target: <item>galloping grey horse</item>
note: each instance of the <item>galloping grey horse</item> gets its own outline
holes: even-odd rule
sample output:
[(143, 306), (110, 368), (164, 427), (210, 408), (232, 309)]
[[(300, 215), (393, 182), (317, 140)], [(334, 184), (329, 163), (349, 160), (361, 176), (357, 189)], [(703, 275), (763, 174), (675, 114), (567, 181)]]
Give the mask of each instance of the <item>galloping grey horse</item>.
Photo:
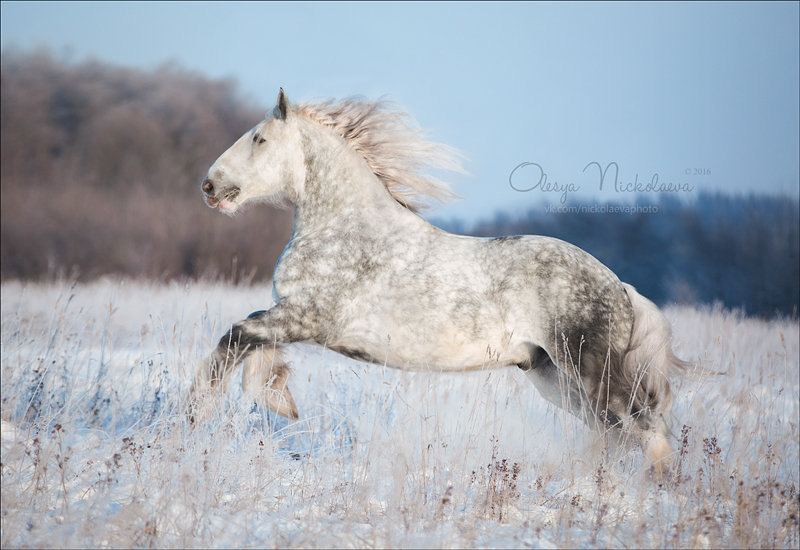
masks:
[(274, 412), (294, 419), (299, 414), (286, 384), (289, 372), (280, 348), (294, 342), (313, 341), (352, 358), (397, 368), (451, 371), (516, 366), (522, 369), (546, 399), (601, 428), (617, 427), (635, 435), (658, 472), (671, 452), (664, 416), (671, 409), (672, 399), (668, 374), (688, 366), (672, 354), (670, 327), (659, 309), (587, 252), (560, 240), (539, 236), (517, 236), (485, 239), (454, 235), (433, 226), (415, 213), (423, 196), (445, 199), (453, 195), (446, 185), (425, 175), (426, 167), (461, 169), (450, 149), (425, 141), (402, 114), (382, 103), (355, 99), (291, 105), (282, 89), (272, 115), (237, 140), (210, 168), (201, 188), (207, 204), (232, 216), (246, 202), (288, 200), (296, 207), (293, 235), (276, 266), (273, 279), (274, 306), (235, 323), (196, 372), (189, 399), (191, 419), (198, 420), (208, 413), (233, 367), (244, 360), (243, 386)]

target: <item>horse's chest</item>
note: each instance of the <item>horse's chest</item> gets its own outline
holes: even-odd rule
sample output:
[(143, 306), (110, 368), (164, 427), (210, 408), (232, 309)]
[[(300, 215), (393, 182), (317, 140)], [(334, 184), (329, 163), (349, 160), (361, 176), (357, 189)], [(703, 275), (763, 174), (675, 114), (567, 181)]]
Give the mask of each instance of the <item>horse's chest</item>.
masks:
[(285, 249), (274, 272), (273, 281), (276, 293), (281, 296), (309, 293), (309, 298), (327, 294), (347, 297), (356, 288), (366, 289), (373, 287), (391, 277), (391, 271), (397, 268), (398, 256), (403, 256), (402, 251), (397, 251), (390, 241), (366, 237), (353, 232), (349, 232), (343, 235), (328, 236), (324, 239), (292, 243)]
[(295, 296), (308, 289), (331, 284), (333, 275), (337, 268), (334, 257), (320, 249), (316, 254), (314, 250), (304, 250), (309, 247), (303, 247), (299, 250), (295, 250), (294, 247), (287, 247), (276, 266), (273, 277), (273, 283), (276, 293), (282, 297), (289, 295)]

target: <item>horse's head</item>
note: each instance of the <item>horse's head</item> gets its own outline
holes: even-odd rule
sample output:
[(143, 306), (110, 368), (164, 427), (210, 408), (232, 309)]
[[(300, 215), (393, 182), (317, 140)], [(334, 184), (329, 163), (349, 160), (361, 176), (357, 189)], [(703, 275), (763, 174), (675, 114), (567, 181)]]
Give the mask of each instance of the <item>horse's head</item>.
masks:
[(222, 212), (232, 215), (245, 203), (252, 200), (269, 200), (291, 195), (294, 187), (302, 183), (304, 168), (301, 140), (297, 127), (296, 115), (282, 88), (271, 117), (265, 120), (243, 135), (213, 163), (202, 183), (202, 190), (207, 205), (212, 208), (219, 207)]

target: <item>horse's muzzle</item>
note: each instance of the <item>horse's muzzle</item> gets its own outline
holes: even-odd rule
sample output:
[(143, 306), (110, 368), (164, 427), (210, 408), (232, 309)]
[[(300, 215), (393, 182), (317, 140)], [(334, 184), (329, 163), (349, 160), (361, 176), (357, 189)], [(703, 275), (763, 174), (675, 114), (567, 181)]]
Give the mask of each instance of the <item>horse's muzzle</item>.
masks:
[(216, 208), (219, 204), (220, 200), (215, 197), (215, 187), (213, 182), (209, 178), (205, 178), (201, 186), (204, 195), (204, 199), (207, 205), (212, 208)]
[(240, 193), (240, 189), (234, 186), (230, 187), (224, 187), (221, 189), (212, 181), (207, 177), (203, 182), (201, 186), (206, 204), (211, 208), (219, 207), (227, 210), (232, 207), (232, 203)]

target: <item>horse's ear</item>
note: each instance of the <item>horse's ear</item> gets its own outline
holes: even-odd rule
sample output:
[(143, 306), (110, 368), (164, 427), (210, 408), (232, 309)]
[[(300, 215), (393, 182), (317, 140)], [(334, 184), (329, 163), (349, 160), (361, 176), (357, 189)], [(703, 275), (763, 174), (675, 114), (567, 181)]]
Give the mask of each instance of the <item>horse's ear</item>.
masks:
[(286, 120), (290, 107), (290, 103), (282, 87), (280, 89), (278, 97), (277, 104), (274, 111), (275, 118), (282, 120)]

